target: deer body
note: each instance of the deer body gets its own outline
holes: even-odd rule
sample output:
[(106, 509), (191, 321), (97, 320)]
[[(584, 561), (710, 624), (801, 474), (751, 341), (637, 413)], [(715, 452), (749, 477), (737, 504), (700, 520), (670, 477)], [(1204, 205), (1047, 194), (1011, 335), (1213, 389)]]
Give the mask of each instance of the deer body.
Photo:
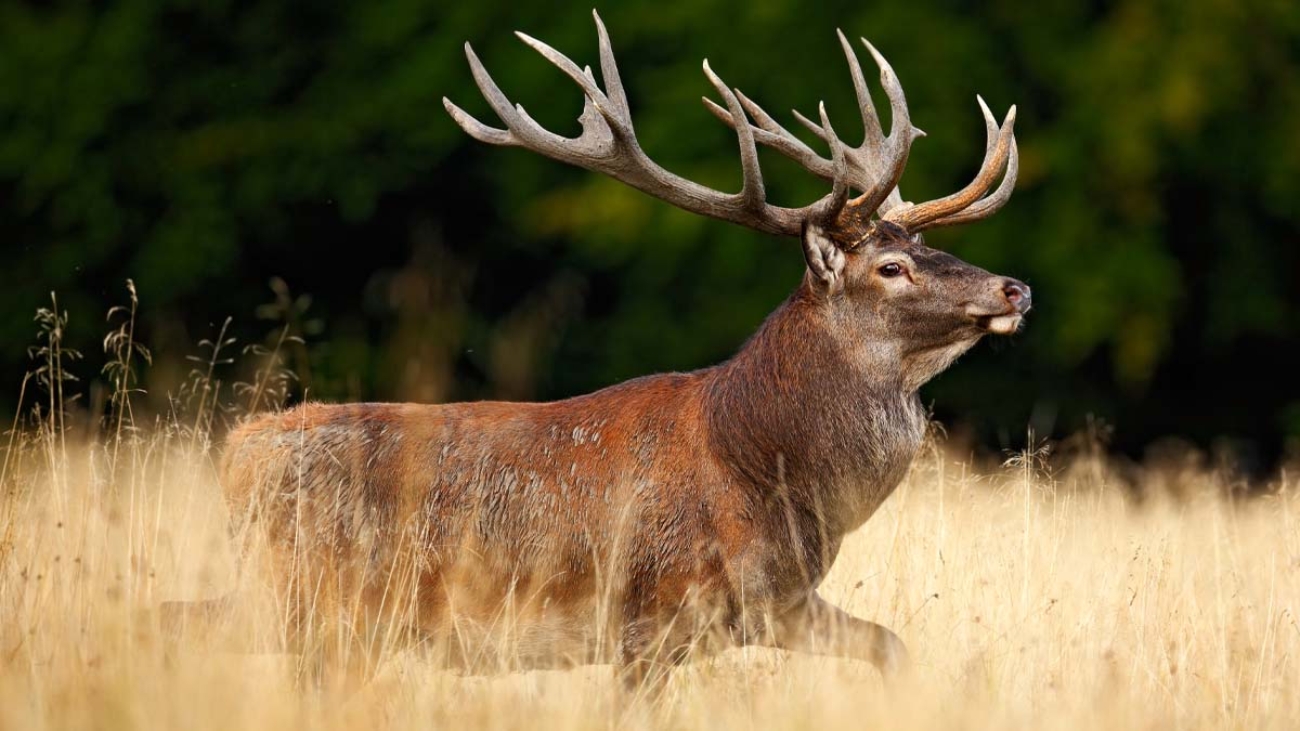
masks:
[[(833, 346), (813, 300), (797, 292), (731, 362), (695, 372), (644, 377), (576, 398), (550, 403), (515, 403), (306, 405), (247, 423), (229, 436), (222, 477), (232, 511), (255, 520), (286, 557), (274, 573), (296, 579), (292, 602), (321, 602), (320, 582), (334, 583), (375, 614), (386, 600), (421, 637), (454, 630), (462, 637), (494, 623), (508, 599), (515, 619), (524, 624), (508, 650), (514, 663), (618, 661), (645, 651), (633, 645), (677, 620), (682, 644), (708, 635), (739, 641), (764, 639), (770, 621), (806, 604), (834, 560), (843, 536), (866, 520), (898, 484), (921, 441), (926, 417), (917, 398), (894, 387), (896, 372), (856, 372), (850, 399), (828, 393), (821, 384), (853, 372), (852, 355)], [(809, 341), (829, 344), (815, 368), (791, 344)], [(628, 628), (646, 627), (643, 636), (622, 637)], [(600, 614), (613, 613), (602, 628)]]
[[(306, 405), (247, 423), (231, 434), (223, 460), (223, 481), (234, 517), (268, 543), (269, 572), (291, 631), (310, 650), (315, 629), (332, 624), (366, 656), (378, 633), (412, 635), (471, 668), (499, 651), (513, 664), (614, 661), (632, 683), (698, 649), (756, 642), (869, 660), (886, 672), (906, 665), (906, 651), (896, 636), (882, 626), (848, 616), (816, 595), (846, 534), (866, 522), (901, 480), (922, 440), (926, 420), (916, 390), (985, 335), (1015, 333), (1030, 305), (1030, 288), (925, 246), (920, 231), (985, 218), (1007, 202), (1017, 170), (1013, 109), (1000, 127), (982, 101), (987, 137), (984, 163), (972, 183), (954, 195), (914, 205), (903, 200), (897, 186), (916, 131), (894, 72), (869, 43), (891, 105), (892, 129), (886, 137), (875, 114), (856, 55), (840, 34), (862, 111), (866, 139), (859, 148), (846, 148), (821, 112), (821, 123), (800, 119), (832, 149), (824, 159), (704, 66), (726, 106), (706, 103), (739, 136), (744, 184), (739, 194), (719, 194), (656, 166), (638, 145), (607, 34), (597, 16), (603, 83), (542, 42), (520, 36), (584, 89), (583, 135), (568, 140), (543, 129), (504, 96), (467, 45), (467, 54), (478, 86), (507, 129), (490, 128), (446, 100), (447, 111), (472, 137), (491, 144), (522, 147), (606, 174), (688, 210), (800, 240), (808, 268), (802, 282), (731, 361), (697, 372), (644, 377), (583, 396), (552, 403)], [(802, 209), (767, 204), (756, 145), (767, 145), (832, 183), (831, 193)]]

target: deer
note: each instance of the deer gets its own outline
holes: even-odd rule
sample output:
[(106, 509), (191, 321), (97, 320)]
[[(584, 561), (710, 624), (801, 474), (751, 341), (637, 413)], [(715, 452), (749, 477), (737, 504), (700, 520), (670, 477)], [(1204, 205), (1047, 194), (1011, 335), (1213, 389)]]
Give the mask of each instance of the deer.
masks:
[[(912, 125), (902, 86), (884, 56), (864, 39), (889, 102), (891, 126), (885, 135), (853, 45), (839, 32), (866, 134), (857, 148), (842, 143), (821, 104), (818, 121), (794, 114), (830, 151), (821, 155), (703, 63), (704, 73), (723, 103), (704, 98), (706, 108), (737, 135), (743, 183), (738, 193), (721, 192), (680, 177), (653, 162), (639, 144), (606, 27), (594, 11), (601, 78), (541, 41), (519, 32), (518, 37), (577, 84), (584, 96), (580, 135), (570, 139), (546, 130), (504, 95), (468, 43), (464, 47), (472, 77), (504, 128), (486, 125), (444, 97), (447, 114), (473, 139), (499, 147), (517, 147), (605, 175), (686, 211), (799, 241), (806, 266), (801, 281), (729, 361), (699, 370), (644, 376), (577, 397), (545, 403), (307, 403), (247, 420), (227, 435), (219, 476), (234, 524), (263, 542), (267, 576), (290, 636), (327, 666), (374, 674), (376, 637), (406, 637), (438, 650), (444, 663), (472, 671), (488, 657), (509, 656), (511, 668), (606, 664), (632, 689), (653, 685), (676, 665), (725, 648), (754, 645), (868, 661), (887, 678), (904, 676), (912, 663), (902, 639), (883, 625), (847, 614), (818, 594), (846, 536), (864, 524), (904, 479), (929, 423), (917, 390), (986, 336), (1016, 334), (1031, 304), (1031, 287), (926, 246), (923, 231), (983, 220), (1008, 202), (1018, 174), (1014, 105), (1000, 125), (979, 97), (987, 138), (981, 167), (966, 188), (921, 204), (904, 201), (898, 188), (913, 142), (925, 134)], [(795, 209), (768, 203), (758, 156), (760, 144), (793, 160), (831, 187), (820, 199)]]

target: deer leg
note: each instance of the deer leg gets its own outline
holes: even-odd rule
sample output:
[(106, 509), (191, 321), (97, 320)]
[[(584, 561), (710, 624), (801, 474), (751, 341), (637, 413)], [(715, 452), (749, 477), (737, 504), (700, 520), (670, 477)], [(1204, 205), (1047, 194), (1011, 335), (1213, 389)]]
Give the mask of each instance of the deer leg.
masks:
[(656, 661), (653, 650), (655, 638), (655, 629), (652, 623), (644, 619), (628, 621), (623, 628), (618, 650), (618, 675), (625, 692), (635, 693), (641, 689), (652, 686), (663, 673), (656, 671)]
[(887, 680), (895, 680), (907, 674), (911, 668), (909, 653), (899, 637), (884, 626), (854, 617), (830, 604), (813, 591), (805, 601), (780, 617), (773, 623), (771, 640), (773, 645), (782, 649), (868, 661), (876, 667)]
[(689, 660), (692, 648), (689, 633), (669, 627), (665, 628), (663, 623), (647, 618), (630, 621), (624, 626), (618, 654), (618, 673), (625, 695), (641, 701), (655, 702), (660, 697), (666, 687), (671, 670)]

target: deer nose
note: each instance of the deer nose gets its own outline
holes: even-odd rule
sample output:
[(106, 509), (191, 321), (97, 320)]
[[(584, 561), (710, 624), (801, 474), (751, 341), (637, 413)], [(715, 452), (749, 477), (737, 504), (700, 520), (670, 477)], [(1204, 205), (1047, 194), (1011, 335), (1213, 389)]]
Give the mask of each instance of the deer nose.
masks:
[(1024, 313), (1030, 310), (1032, 300), (1032, 296), (1030, 287), (1022, 282), (1012, 279), (1004, 280), (1002, 292), (1005, 299), (1020, 313)]

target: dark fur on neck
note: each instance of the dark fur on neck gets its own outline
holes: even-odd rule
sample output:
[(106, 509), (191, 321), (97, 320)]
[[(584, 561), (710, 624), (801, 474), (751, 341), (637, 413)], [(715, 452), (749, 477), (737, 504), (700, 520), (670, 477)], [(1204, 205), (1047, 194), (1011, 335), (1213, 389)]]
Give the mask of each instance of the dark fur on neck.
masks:
[(851, 352), (834, 336), (832, 314), (814, 291), (805, 284), (778, 308), (732, 360), (711, 371), (705, 404), (712, 450), (735, 472), (739, 482), (753, 484), (775, 497), (787, 496), (795, 510), (813, 520), (836, 541), (870, 517), (901, 480), (921, 441), (926, 417), (914, 390), (905, 389), (899, 370), (902, 364), (882, 355), (864, 364), (860, 352)]

